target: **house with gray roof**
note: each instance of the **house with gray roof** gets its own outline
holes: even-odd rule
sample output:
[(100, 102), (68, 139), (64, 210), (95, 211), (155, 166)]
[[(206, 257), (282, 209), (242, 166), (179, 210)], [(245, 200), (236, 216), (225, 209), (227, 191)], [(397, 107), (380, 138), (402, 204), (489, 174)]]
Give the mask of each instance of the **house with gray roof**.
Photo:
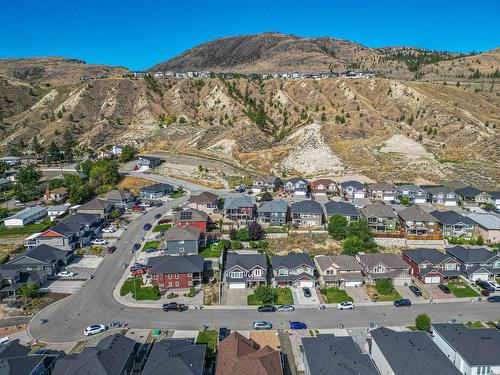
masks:
[(436, 210), (429, 213), (438, 220), (439, 225), (442, 232), (445, 237), (454, 238), (462, 238), (469, 239), (473, 237), (474, 235), (476, 223), (469, 218), (454, 211), (440, 211)]
[(284, 184), (284, 188), (285, 192), (290, 194), (299, 196), (303, 196), (307, 195), (309, 182), (305, 179), (301, 178), (291, 178), (287, 180), (286, 180)]
[(204, 373), (206, 345), (195, 344), (193, 339), (177, 338), (168, 338), (155, 342), (142, 371), (142, 375), (201, 375)]
[(225, 199), (223, 209), (224, 216), (229, 219), (238, 221), (239, 220), (244, 221), (253, 219), (255, 215), (255, 206), (251, 198), (247, 196), (240, 196), (236, 197), (229, 197)]
[(6, 263), (8, 266), (15, 266), (24, 271), (33, 271), (44, 272), (49, 278), (54, 276), (60, 268), (70, 263), (74, 254), (72, 250), (64, 250), (43, 244), (26, 251), (18, 255), (14, 258)]
[(455, 188), (455, 193), (458, 195), (459, 201), (462, 206), (474, 206), (480, 203), (476, 200), (480, 195), (482, 191), (472, 186), (467, 186), (456, 189)]
[(228, 252), (226, 256), (224, 271), (224, 283), (231, 289), (237, 289), (248, 288), (260, 285), (267, 285), (268, 275), (268, 269), (267, 258), (265, 254), (242, 254), (234, 252)]
[(141, 198), (150, 199), (158, 199), (173, 193), (176, 188), (172, 185), (164, 183), (157, 183), (142, 187), (139, 192)]
[(1, 264), (0, 267), (0, 300), (8, 299), (11, 300), (16, 300), (19, 293), (18, 292), (23, 285), (34, 284), (40, 287), (47, 281), (47, 274), (42, 271), (25, 271), (18, 265)]
[(171, 289), (188, 289), (202, 282), (204, 269), (204, 257), (199, 255), (177, 255), (173, 256), (167, 255), (148, 258), (147, 269), (152, 276), (152, 284), (158, 286), (161, 291)]
[(500, 209), (500, 191), (496, 191), (494, 192), (490, 192), (489, 195), (491, 196), (491, 200), (488, 202), (486, 203), (490, 203), (492, 204), (497, 208), (495, 209)]
[(319, 281), (320, 285), (325, 285), (344, 286), (348, 287), (355, 286), (362, 286), (365, 280), (363, 273), (363, 267), (353, 256), (343, 255), (319, 255), (314, 257), (314, 262), (319, 274)]
[(323, 208), (321, 204), (313, 200), (304, 200), (291, 204), (291, 213), (292, 225), (300, 227), (320, 227), (324, 225), (324, 213)]
[(439, 229), (439, 225), (436, 218), (422, 209), (419, 205), (413, 204), (397, 213), (399, 220), (399, 224), (407, 237), (414, 240), (430, 238), (435, 239), (442, 239), (442, 233)]
[(462, 324), (452, 324), (444, 323), (442, 324), (432, 324), (432, 339), (447, 358), (451, 361), (461, 374), (467, 375), (488, 374), (496, 374), (500, 373), (500, 331), (495, 328), (470, 328)]
[(444, 206), (457, 206), (459, 198), (458, 194), (452, 189), (444, 186), (430, 188), (428, 188), (427, 191), (429, 195), (430, 202), (435, 205)]
[(450, 255), (444, 253), (436, 249), (414, 249), (410, 250), (402, 250), (402, 258), (410, 267), (410, 274), (416, 277), (425, 284), (438, 284), (447, 279), (455, 279), (461, 276), (462, 272), (460, 268), (460, 263)]
[(166, 247), (164, 250), (165, 254), (172, 255), (181, 255), (198, 254), (200, 245), (203, 242), (202, 233), (200, 229), (194, 226), (182, 226), (174, 225), (164, 234), (164, 239)]
[(289, 220), (290, 216), (290, 211), (289, 206), (287, 201), (281, 200), (273, 200), (268, 202), (264, 202), (257, 210), (257, 222), (262, 225), (267, 226), (282, 226), (287, 224)]
[(139, 156), (138, 161), (138, 166), (142, 169), (146, 169), (153, 168), (158, 166), (162, 164), (162, 159), (152, 156)]
[(4, 220), (4, 224), (6, 228), (22, 227), (26, 225), (32, 224), (46, 216), (47, 210), (46, 208), (41, 206), (36, 205), (31, 207), (28, 207), (18, 212), (13, 215), (8, 217)]
[(326, 374), (345, 375), (353, 375), (357, 374), (370, 375), (378, 375), (379, 373), (376, 368), (369, 355), (362, 352), (351, 336), (336, 336), (333, 334), (321, 334), (315, 337), (302, 337), (301, 342), (301, 351), (305, 368), (306, 375), (322, 375)]
[(356, 260), (362, 265), (364, 274), (367, 278), (367, 280), (373, 283), (378, 279), (382, 279), (386, 278), (391, 279), (394, 285), (408, 285), (411, 283), (410, 268), (408, 264), (401, 259), (398, 255), (391, 253), (362, 253), (364, 252), (356, 254)]
[(415, 185), (401, 185), (396, 188), (397, 193), (399, 197), (406, 197), (410, 199), (412, 203), (418, 204), (422, 204), (427, 202), (429, 198), (429, 195), (426, 189)]
[(481, 280), (486, 280), (500, 276), (500, 255), (496, 254), (484, 247), (477, 247), (473, 248), (460, 246), (454, 246), (454, 247), (446, 249), (446, 253), (460, 262), (460, 268), (466, 278), (472, 281)]
[(271, 260), (272, 266), (273, 286), (313, 287), (316, 285), (316, 279), (315, 272), (316, 268), (314, 263), (310, 256), (304, 253), (290, 252), (289, 254), (282, 256), (272, 256)]
[(115, 208), (130, 208), (135, 201), (135, 197), (133, 193), (127, 190), (121, 189), (115, 189), (110, 191), (104, 195), (104, 199), (114, 204)]
[(391, 183), (387, 183), (381, 182), (383, 183), (374, 183), (368, 185), (368, 196), (374, 199), (385, 201), (390, 201), (395, 199), (396, 195), (396, 187)]
[(367, 194), (367, 190), (365, 185), (363, 183), (356, 181), (353, 180), (349, 181), (341, 182), (340, 184), (342, 191), (344, 197), (350, 199), (348, 200), (355, 199), (360, 199), (365, 198)]
[(397, 219), (398, 217), (394, 211), (391, 206), (380, 203), (370, 204), (360, 209), (360, 212), (364, 218), (368, 221), (368, 223), (373, 232), (394, 232), (396, 228), (398, 220)]
[(69, 204), (61, 204), (59, 205), (52, 205), (47, 208), (47, 214), (51, 221), (67, 213), (68, 212), (71, 205)]
[(358, 220), (359, 216), (359, 213), (357, 209), (353, 204), (346, 202), (341, 202), (329, 201), (324, 205), (326, 213), (326, 221), (328, 222), (331, 216), (338, 214), (346, 218), (348, 222)]
[(43, 354), (29, 354), (31, 349), (19, 344), (18, 339), (5, 344), (0, 345), (0, 374), (13, 375), (27, 375), (50, 374), (57, 358), (57, 355)]
[(267, 192), (274, 192), (283, 187), (283, 181), (279, 177), (275, 176), (257, 176), (253, 182), (252, 191), (257, 194)]
[(371, 331), (372, 341), (370, 353), (373, 361), (381, 374), (388, 374), (397, 375), (401, 374), (408, 375), (438, 374), (441, 375), (459, 375), (461, 373), (433, 341), (427, 333), (422, 331), (404, 331), (398, 332), (385, 327), (380, 327)]
[(476, 213), (468, 213), (464, 215), (476, 223), (475, 232), (475, 236), (476, 238), (480, 236), (483, 238), (486, 243), (491, 244), (495, 243), (500, 242), (500, 218), (492, 214)]
[(90, 214), (97, 214), (104, 218), (108, 218), (110, 215), (115, 205), (111, 202), (103, 199), (95, 198), (77, 207), (76, 210), (77, 213)]

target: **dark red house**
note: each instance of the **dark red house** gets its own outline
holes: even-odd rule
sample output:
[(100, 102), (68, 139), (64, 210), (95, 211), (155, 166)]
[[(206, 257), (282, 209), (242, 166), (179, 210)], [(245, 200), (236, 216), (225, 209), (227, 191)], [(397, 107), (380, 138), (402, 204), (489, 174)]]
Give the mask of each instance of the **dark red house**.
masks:
[(187, 210), (176, 212), (174, 215), (174, 224), (180, 226), (192, 226), (200, 229), (202, 237), (204, 236), (208, 230), (210, 222), (210, 219), (208, 214), (202, 211), (195, 209), (187, 209)]
[(172, 289), (188, 289), (202, 282), (204, 267), (204, 257), (197, 255), (188, 255), (186, 256), (163, 256), (153, 257), (149, 259), (147, 267), (148, 271), (152, 276), (152, 281), (153, 285), (158, 286), (161, 291)]
[(460, 263), (448, 255), (436, 249), (416, 249), (412, 250), (404, 250), (402, 253), (402, 258), (410, 267), (410, 274), (414, 276), (424, 283), (427, 284), (438, 284), (445, 280), (458, 278), (461, 274)]

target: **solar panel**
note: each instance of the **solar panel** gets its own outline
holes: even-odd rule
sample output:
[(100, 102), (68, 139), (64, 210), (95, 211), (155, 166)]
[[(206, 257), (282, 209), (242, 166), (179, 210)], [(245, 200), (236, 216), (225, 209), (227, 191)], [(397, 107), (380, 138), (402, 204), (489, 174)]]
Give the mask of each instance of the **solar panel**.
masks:
[(182, 211), (180, 214), (180, 219), (183, 220), (191, 220), (192, 218), (192, 212), (190, 211)]

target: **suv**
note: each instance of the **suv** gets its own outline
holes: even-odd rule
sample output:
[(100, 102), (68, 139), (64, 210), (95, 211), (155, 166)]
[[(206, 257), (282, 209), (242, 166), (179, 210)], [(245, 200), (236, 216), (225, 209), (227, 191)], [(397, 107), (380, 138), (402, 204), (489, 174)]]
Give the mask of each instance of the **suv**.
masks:
[(257, 320), (253, 322), (253, 329), (256, 330), (268, 330), (272, 329), (272, 324), (269, 322), (261, 320)]
[(276, 307), (271, 305), (266, 305), (258, 307), (258, 312), (274, 312), (276, 311)]
[(106, 326), (101, 324), (94, 324), (96, 325), (92, 325), (85, 328), (84, 333), (85, 336), (89, 336), (103, 332), (106, 330)]
[(310, 295), (312, 295), (310, 289), (308, 287), (304, 287), (302, 288), (304, 296), (304, 297), (308, 298), (312, 296)]
[(438, 286), (438, 287), (442, 292), (446, 294), (450, 294), (451, 292), (451, 290), (445, 285), (441, 283)]
[(483, 289), (487, 290), (489, 292), (495, 292), (495, 289), (489, 282), (481, 280), (477, 280), (476, 283), (477, 285)]
[(225, 327), (221, 327), (219, 330), (219, 341), (221, 341), (225, 339), (225, 338), (231, 334), (230, 329), (229, 329)]
[(132, 248), (132, 251), (136, 251), (140, 249), (141, 245), (142, 244), (136, 243), (135, 243)]
[(354, 304), (350, 301), (343, 301), (345, 302), (338, 303), (337, 307), (339, 310), (354, 309)]
[(143, 228), (145, 231), (149, 231), (152, 227), (153, 226), (149, 223), (146, 223), (143, 227)]
[(169, 302), (171, 303), (164, 304), (162, 307), (164, 312), (169, 311), (178, 311), (180, 312), (185, 311), (189, 308), (186, 305), (177, 303), (178, 302)]
[(394, 306), (398, 307), (405, 306), (411, 306), (411, 301), (408, 299), (402, 299), (394, 301)]
[(409, 288), (414, 294), (417, 297), (421, 297), (422, 295), (422, 294), (421, 290), (417, 287), (413, 285), (410, 285)]

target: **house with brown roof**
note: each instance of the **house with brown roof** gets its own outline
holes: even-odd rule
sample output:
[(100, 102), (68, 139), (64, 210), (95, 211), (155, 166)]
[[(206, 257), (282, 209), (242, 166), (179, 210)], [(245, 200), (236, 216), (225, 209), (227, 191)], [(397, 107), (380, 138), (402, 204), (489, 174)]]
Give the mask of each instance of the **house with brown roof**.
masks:
[(380, 203), (375, 204), (370, 204), (360, 209), (362, 215), (367, 221), (373, 232), (391, 232), (395, 231), (397, 224), (397, 215), (393, 210), (391, 206)]
[(419, 206), (414, 204), (398, 212), (398, 217), (399, 223), (404, 232), (406, 237), (413, 240), (422, 239), (428, 239), (432, 238), (437, 240), (442, 239), (442, 233), (440, 229), (438, 220), (433, 216), (425, 211)]
[(283, 181), (279, 177), (275, 176), (257, 176), (253, 182), (252, 191), (257, 194), (267, 192), (274, 192), (278, 190), (283, 187)]
[(77, 213), (90, 214), (97, 214), (104, 218), (108, 218), (112, 211), (114, 207), (113, 203), (99, 198), (95, 198), (77, 207), (76, 210)]
[(402, 260), (402, 258), (395, 254), (391, 253), (358, 253), (356, 256), (357, 261), (363, 266), (363, 272), (369, 281), (373, 282), (378, 279), (388, 278), (392, 280), (394, 285), (409, 285), (411, 282), (411, 276), (409, 272), (410, 268), (408, 264)]
[(319, 255), (314, 257), (314, 261), (318, 272), (320, 276), (319, 281), (320, 285), (351, 286), (361, 286), (364, 281), (364, 277), (362, 273), (363, 268), (354, 257), (346, 255), (333, 255), (329, 256), (325, 255)]
[(234, 332), (219, 343), (215, 375), (282, 375), (283, 371), (280, 352), (275, 350), (268, 346), (260, 347), (252, 340), (246, 338), (237, 332)]
[(397, 194), (396, 192), (396, 188), (393, 184), (389, 183), (376, 183), (368, 185), (368, 193), (370, 198), (385, 201), (389, 201), (394, 200)]
[(338, 194), (339, 191), (337, 185), (334, 180), (328, 179), (320, 179), (310, 182), (312, 194), (315, 196), (330, 196)]
[(203, 211), (209, 214), (211, 214), (219, 208), (219, 197), (215, 194), (208, 192), (203, 192), (197, 195), (191, 195), (188, 202), (191, 208)]
[(67, 188), (63, 187), (60, 187), (46, 192), (45, 199), (47, 201), (51, 201), (59, 203), (66, 201), (68, 197), (68, 193)]

